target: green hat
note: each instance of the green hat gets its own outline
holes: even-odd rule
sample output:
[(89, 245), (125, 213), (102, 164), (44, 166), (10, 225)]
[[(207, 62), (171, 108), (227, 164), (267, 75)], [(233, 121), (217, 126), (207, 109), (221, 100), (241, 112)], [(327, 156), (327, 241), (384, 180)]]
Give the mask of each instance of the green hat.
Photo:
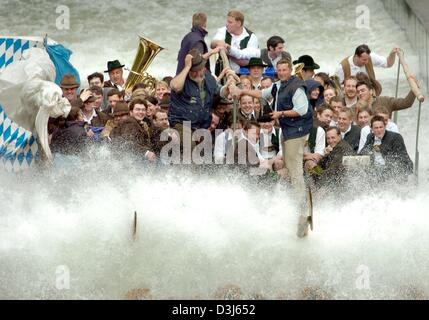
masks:
[(249, 61), (248, 65), (244, 66), (245, 68), (249, 68), (253, 66), (267, 67), (268, 65), (263, 62), (261, 58), (251, 58)]

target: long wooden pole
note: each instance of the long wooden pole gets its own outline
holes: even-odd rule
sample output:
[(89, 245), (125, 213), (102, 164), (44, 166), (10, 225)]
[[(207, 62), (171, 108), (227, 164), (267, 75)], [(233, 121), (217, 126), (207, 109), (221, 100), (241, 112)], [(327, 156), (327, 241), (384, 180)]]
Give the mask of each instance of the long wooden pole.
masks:
[[(233, 100), (233, 130), (235, 133), (237, 120), (238, 101), (238, 100), (239, 99), (235, 98)], [(223, 68), (230, 68), (229, 60), (226, 53), (224, 49), (223, 48), (220, 52), (220, 54), (223, 64)], [(231, 79), (235, 79), (234, 78), (232, 75), (228, 75), (227, 80)]]
[[(399, 97), (398, 96), (399, 82), (400, 68), (401, 64), (398, 57), (398, 62), (397, 79), (396, 85), (395, 98)], [(394, 113), (393, 119), (394, 123), (398, 124), (397, 123), (398, 113), (396, 110)]]
[(424, 101), (424, 97), (422, 94), (418, 85), (415, 77), (411, 72), (409, 68), (407, 63), (405, 61), (404, 56), (404, 52), (401, 50), (399, 50), (398, 55), (401, 66), (402, 65), (404, 72), (406, 76), (411, 89), (419, 101), (419, 102), (423, 103)]
[(420, 121), (421, 115), (421, 108), (422, 102), (419, 101), (418, 117), (416, 133), (416, 138), (415, 157), (415, 175), (418, 183), (419, 162), (419, 151), (418, 147), (419, 141)]
[(424, 97), (421, 92), (416, 80), (415, 76), (411, 73), (407, 64), (404, 58), (404, 53), (401, 49), (398, 53), (399, 60), (403, 68), (404, 72), (406, 76), (411, 89), (417, 98), (419, 102), (419, 106), (417, 123), (416, 134), (416, 141), (415, 164), (415, 174), (418, 180), (419, 158), (419, 149), (418, 151), (420, 121), (421, 115), (421, 106), (424, 101)]

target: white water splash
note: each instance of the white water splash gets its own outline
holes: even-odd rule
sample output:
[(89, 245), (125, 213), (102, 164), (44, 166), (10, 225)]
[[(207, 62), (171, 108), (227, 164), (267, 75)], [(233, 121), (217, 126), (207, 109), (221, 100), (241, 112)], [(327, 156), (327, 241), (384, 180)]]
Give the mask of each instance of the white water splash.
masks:
[[(300, 298), (304, 288), (320, 288), (333, 298), (404, 298), (407, 286), (429, 294), (427, 245), (429, 241), (426, 211), (429, 170), (427, 158), (429, 143), (421, 138), (419, 187), (404, 186), (400, 197), (397, 191), (361, 195), (346, 202), (318, 201), (315, 205), (315, 229), (308, 239), (300, 240), (295, 237), (296, 217), (285, 190), (280, 188), (270, 192), (261, 188), (258, 193), (230, 178), (184, 176), (174, 172), (155, 176), (131, 166), (105, 165), (113, 160), (103, 153), (103, 160), (90, 159), (76, 168), (28, 173), (18, 177), (0, 173), (1, 188), (0, 199), (0, 298), (63, 298), (102, 299), (121, 298), (132, 288), (149, 288), (154, 298), (211, 298), (218, 288), (230, 284), (239, 286), (247, 298), (259, 294), (269, 298)], [(209, 14), (209, 42), (217, 27), (224, 25), (226, 12), (236, 4), (229, 1), (188, 1), (172, 3), (168, 1), (107, 3), (100, 1), (62, 1), (71, 8), (71, 27), (69, 31), (55, 29), (55, 1), (40, 1), (37, 6), (25, 2), (1, 1), (0, 30), (1, 34), (48, 35), (74, 50), (72, 61), (79, 70), (83, 81), (90, 72), (105, 70), (106, 60), (118, 59), (130, 66), (134, 57), (138, 33), (142, 34), (167, 47), (155, 59), (149, 71), (159, 77), (175, 73), (175, 61), (181, 38), (188, 31), (192, 13), (201, 9)], [(286, 39), (286, 46), (295, 59), (302, 54), (311, 54), (324, 71), (332, 72), (339, 61), (361, 43), (367, 42), (373, 51), (386, 55), (396, 43), (404, 48), (408, 62), (414, 71), (418, 70), (417, 60), (403, 32), (394, 23), (378, 2), (366, 2), (371, 14), (371, 30), (354, 29), (356, 1), (289, 1), (273, 0), (270, 8), (249, 0), (238, 7), (246, 14), (246, 24), (258, 35), (261, 48), (269, 36), (277, 33)], [(417, 109), (416, 103), (413, 108), (400, 112), (399, 125), (412, 159), (414, 155), (415, 126)], [(384, 95), (395, 95), (396, 67), (376, 71), (384, 86)], [(57, 267), (64, 265), (70, 270), (70, 290), (59, 290), (55, 287)], [(132, 241), (133, 212), (139, 215), (138, 240)], [(423, 111), (421, 137), (428, 136), (428, 114)], [(409, 88), (402, 73), (399, 94), (404, 97)], [(356, 285), (367, 270), (368, 289)]]

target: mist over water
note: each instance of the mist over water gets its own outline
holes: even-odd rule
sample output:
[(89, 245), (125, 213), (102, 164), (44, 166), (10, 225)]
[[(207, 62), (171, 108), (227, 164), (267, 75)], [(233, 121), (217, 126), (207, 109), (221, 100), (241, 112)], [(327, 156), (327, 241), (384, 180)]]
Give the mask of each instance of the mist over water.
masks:
[[(315, 229), (306, 240), (296, 238), (296, 215), (287, 186), (248, 186), (240, 176), (215, 172), (193, 174), (182, 168), (172, 168), (162, 172), (137, 166), (127, 159), (117, 162), (103, 149), (71, 166), (40, 169), (18, 175), (0, 172), (0, 298), (111, 299), (123, 298), (131, 288), (147, 288), (155, 298), (211, 298), (218, 288), (230, 284), (239, 286), (246, 298), (259, 294), (267, 298), (301, 298), (304, 287), (321, 288), (333, 298), (404, 298), (408, 285), (429, 296), (429, 260), (427, 253), (429, 223), (426, 206), (429, 185), (428, 148), (428, 115), (423, 107), (420, 137), (420, 173), (418, 187), (411, 184), (376, 191), (364, 185), (356, 187), (360, 192), (346, 200), (331, 194), (325, 199), (315, 199)], [(175, 74), (177, 52), (183, 35), (189, 31), (192, 14), (200, 9), (208, 14), (209, 42), (218, 27), (224, 25), (226, 12), (237, 3), (229, 1), (167, 1), (141, 2), (63, 1), (70, 9), (70, 30), (57, 30), (55, 24), (57, 3), (53, 1), (36, 1), (20, 2), (0, 0), (0, 35), (47, 35), (73, 50), (72, 62), (79, 69), (83, 84), (89, 73), (105, 70), (107, 60), (118, 59), (130, 67), (133, 61), (139, 33), (167, 48), (156, 57), (148, 71), (156, 77)], [(249, 0), (236, 8), (245, 13), (245, 24), (258, 35), (260, 47), (264, 47), (268, 36), (278, 34), (286, 39), (286, 47), (294, 59), (303, 54), (311, 54), (324, 71), (332, 73), (341, 59), (352, 53), (358, 44), (367, 43), (374, 52), (385, 55), (398, 43), (405, 51), (405, 57), (414, 73), (418, 70), (417, 59), (405, 35), (384, 10), (381, 3), (372, 1), (287, 1), (273, 0), (269, 7)], [(398, 124), (412, 159), (414, 160), (417, 105), (400, 113)], [(396, 65), (389, 69), (377, 69), (376, 73), (383, 85), (383, 95), (395, 96)], [(365, 3), (370, 10), (370, 30), (355, 28), (356, 6)], [(63, 269), (65, 265), (70, 273), (70, 289), (60, 290), (56, 286)], [(406, 96), (408, 85), (401, 69), (399, 96)], [(138, 213), (138, 235), (134, 242), (132, 235), (134, 210)]]

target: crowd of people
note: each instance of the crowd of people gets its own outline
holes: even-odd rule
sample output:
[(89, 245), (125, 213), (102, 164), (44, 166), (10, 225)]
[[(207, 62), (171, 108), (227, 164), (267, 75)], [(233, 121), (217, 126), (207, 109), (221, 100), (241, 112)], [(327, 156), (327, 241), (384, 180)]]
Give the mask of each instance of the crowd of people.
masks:
[[(72, 75), (64, 75), (60, 86), (73, 107), (67, 119), (51, 119), (49, 128), (51, 148), (54, 153), (78, 155), (88, 144), (102, 143), (112, 146), (112, 151), (120, 156), (125, 153), (145, 162), (167, 165), (180, 162), (185, 163), (185, 150), (191, 150), (190, 163), (236, 164), (249, 169), (261, 168), (291, 182), (300, 200), (305, 189), (304, 174), (310, 175), (317, 187), (331, 182), (339, 183), (348, 169), (344, 162), (344, 157), (365, 156), (370, 159), (364, 170), (370, 170), (378, 180), (405, 181), (414, 169), (398, 127), (392, 120), (392, 112), (412, 107), (416, 96), (410, 91), (405, 98), (382, 96), (382, 84), (376, 78), (375, 68), (391, 68), (400, 48), (394, 47), (387, 57), (374, 54), (366, 44), (359, 45), (353, 54), (343, 58), (334, 74), (315, 73), (320, 67), (311, 56), (305, 54), (294, 60), (287, 51), (283, 37), (274, 35), (267, 39), (265, 48), (260, 49), (257, 35), (245, 26), (243, 13), (233, 10), (227, 13), (226, 25), (218, 29), (209, 46), (205, 40), (207, 33), (207, 16), (203, 13), (194, 13), (192, 20), (192, 30), (183, 38), (177, 60), (176, 76), (166, 76), (153, 87), (143, 83), (135, 83), (132, 88), (125, 90), (124, 65), (117, 60), (107, 62), (107, 82), (102, 73), (96, 72), (87, 77), (89, 88), (78, 91), (81, 86)], [(215, 66), (210, 65), (211, 55), (219, 55)], [(220, 52), (225, 52), (228, 62), (221, 59)]]

